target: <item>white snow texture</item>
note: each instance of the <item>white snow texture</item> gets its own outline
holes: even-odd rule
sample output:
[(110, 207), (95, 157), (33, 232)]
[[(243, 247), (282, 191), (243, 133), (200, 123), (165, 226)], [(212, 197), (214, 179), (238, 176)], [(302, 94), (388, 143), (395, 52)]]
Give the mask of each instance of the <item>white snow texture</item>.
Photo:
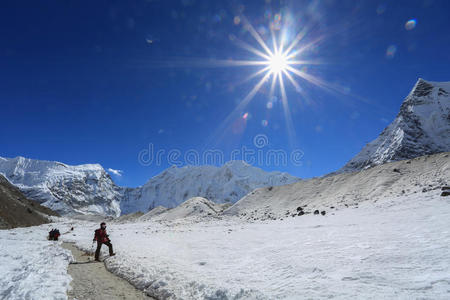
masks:
[(29, 228), (21, 228), (10, 230), (0, 230), (0, 299), (30, 299), (34, 300), (49, 299), (67, 299), (67, 292), (71, 278), (67, 273), (68, 264), (72, 260), (72, 256), (70, 252), (60, 247), (58, 242), (51, 242), (46, 240), (47, 232), (50, 231), (49, 225), (43, 225)]

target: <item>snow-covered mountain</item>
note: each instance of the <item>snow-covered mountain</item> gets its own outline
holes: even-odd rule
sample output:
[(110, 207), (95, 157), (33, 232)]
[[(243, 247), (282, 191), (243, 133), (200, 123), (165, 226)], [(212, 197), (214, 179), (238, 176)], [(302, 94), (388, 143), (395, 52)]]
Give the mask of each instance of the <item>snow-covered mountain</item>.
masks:
[(368, 144), (352, 159), (342, 168), (337, 172), (349, 172), (356, 171), (388, 162), (408, 159), (420, 156), (443, 152), (450, 151), (450, 82), (431, 82), (419, 79), (410, 93), (405, 99), (401, 106), (400, 111), (394, 121), (373, 141)]
[(121, 197), (120, 188), (116, 186), (104, 169), (98, 164), (88, 164), (75, 166), (71, 166), (58, 162), (34, 160), (21, 157), (11, 158), (4, 158), (0, 157), (0, 171), (8, 180), (19, 188), (27, 197), (40, 203), (62, 214), (81, 213), (90, 213), (114, 216), (120, 215), (120, 207), (119, 203)]
[(0, 173), (16, 186), (29, 198), (64, 215), (74, 213), (116, 216), (139, 211), (145, 212), (159, 205), (172, 208), (193, 197), (204, 197), (216, 203), (235, 202), (256, 188), (293, 183), (299, 179), (286, 173), (274, 172), (269, 173), (240, 161), (232, 161), (219, 168), (214, 166), (187, 166), (180, 168), (172, 167), (152, 178), (142, 187), (134, 188), (118, 187), (100, 164), (88, 164), (76, 166), (71, 166), (58, 162), (35, 160), (21, 157), (11, 158), (0, 158)]
[(123, 191), (124, 195), (121, 202), (121, 209), (123, 214), (139, 211), (146, 212), (155, 207), (161, 205), (165, 207), (172, 208), (193, 197), (203, 197), (216, 203), (224, 203), (229, 202), (234, 203), (253, 190), (260, 187), (284, 185), (298, 181), (299, 179), (286, 173), (276, 172), (266, 172), (258, 168), (252, 166), (242, 161), (230, 161), (221, 167), (209, 166), (187, 166), (180, 168), (174, 166), (166, 170), (160, 174), (150, 179), (144, 186), (132, 189), (128, 188)]

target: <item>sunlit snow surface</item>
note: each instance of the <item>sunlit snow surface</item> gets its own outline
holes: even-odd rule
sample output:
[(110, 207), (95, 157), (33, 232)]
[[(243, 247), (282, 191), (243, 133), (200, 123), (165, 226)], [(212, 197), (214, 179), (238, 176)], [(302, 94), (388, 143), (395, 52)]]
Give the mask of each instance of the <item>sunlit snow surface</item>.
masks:
[[(238, 219), (228, 219), (196, 223), (193, 219), (164, 224), (148, 221), (143, 223), (109, 224), (109, 231), (118, 256), (106, 260), (107, 267), (150, 294), (160, 297), (192, 299), (267, 298), (283, 298), (290, 299), (307, 298), (372, 299), (395, 298), (411, 299), (416, 298), (449, 299), (450, 291), (450, 199), (439, 195), (439, 190), (381, 200), (375, 203), (368, 201), (360, 204), (359, 208), (344, 209), (322, 216), (307, 215), (283, 220), (247, 223)], [(91, 246), (92, 232), (99, 225), (90, 223), (75, 224), (75, 236), (63, 237), (77, 242), (81, 246), (87, 249)], [(61, 227), (68, 227), (75, 223), (69, 222)]]
[(57, 242), (51, 242), (46, 240), (46, 236), (50, 225), (43, 225), (38, 227), (26, 228), (22, 228), (11, 230), (0, 230), (0, 299), (67, 299), (67, 292), (71, 278), (67, 273), (67, 267), (72, 257), (69, 251), (61, 248)]

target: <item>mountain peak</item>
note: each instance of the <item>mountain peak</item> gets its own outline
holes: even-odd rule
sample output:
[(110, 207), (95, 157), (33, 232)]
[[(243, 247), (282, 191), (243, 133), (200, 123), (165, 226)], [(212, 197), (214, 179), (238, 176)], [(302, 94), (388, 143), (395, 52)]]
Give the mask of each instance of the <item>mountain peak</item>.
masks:
[(117, 187), (100, 164), (88, 164), (73, 166), (54, 161), (37, 160), (25, 158), (20, 156), (12, 159), (4, 158), (0, 159), (0, 171), (10, 182), (19, 187), (26, 196), (54, 210), (63, 214), (70, 213), (90, 213), (116, 216), (120, 214), (120, 209), (119, 205), (120, 195)]
[(272, 186), (292, 183), (300, 180), (286, 173), (274, 172), (267, 172), (261, 169), (252, 166), (243, 161), (230, 161), (219, 167), (210, 165), (194, 166), (187, 166), (180, 168), (170, 168), (155, 176), (148, 181), (144, 186), (133, 189), (128, 189), (124, 190), (124, 196), (121, 202), (121, 209), (123, 214), (139, 211), (146, 212), (151, 209), (160, 205), (171, 208), (175, 207), (187, 200), (193, 197), (202, 197), (214, 202), (219, 203), (235, 202), (256, 188), (267, 186)]
[(338, 172), (349, 172), (356, 171), (388, 162), (414, 158), (419, 156), (433, 154), (441, 152), (450, 151), (450, 82), (432, 82), (419, 78), (409, 94), (402, 103), (399, 113), (392, 123), (388, 125), (378, 137), (367, 145)]

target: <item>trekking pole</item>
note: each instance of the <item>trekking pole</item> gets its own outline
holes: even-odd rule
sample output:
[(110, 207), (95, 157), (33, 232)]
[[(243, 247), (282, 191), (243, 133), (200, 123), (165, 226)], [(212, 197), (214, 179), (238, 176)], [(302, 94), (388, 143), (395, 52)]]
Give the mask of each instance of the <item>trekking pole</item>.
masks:
[[(90, 254), (91, 252), (91, 256), (93, 256), (94, 254), (94, 245), (95, 241), (93, 241), (92, 244)], [(91, 258), (93, 257), (89, 257)]]

